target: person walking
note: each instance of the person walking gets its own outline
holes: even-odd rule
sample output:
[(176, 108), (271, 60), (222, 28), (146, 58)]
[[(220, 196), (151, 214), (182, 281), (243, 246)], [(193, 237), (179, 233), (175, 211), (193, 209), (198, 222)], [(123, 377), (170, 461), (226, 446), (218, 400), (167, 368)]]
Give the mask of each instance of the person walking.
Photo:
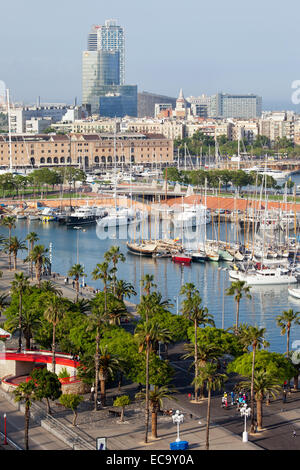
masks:
[(234, 406), (235, 395), (234, 392), (235, 391), (231, 391), (231, 405)]

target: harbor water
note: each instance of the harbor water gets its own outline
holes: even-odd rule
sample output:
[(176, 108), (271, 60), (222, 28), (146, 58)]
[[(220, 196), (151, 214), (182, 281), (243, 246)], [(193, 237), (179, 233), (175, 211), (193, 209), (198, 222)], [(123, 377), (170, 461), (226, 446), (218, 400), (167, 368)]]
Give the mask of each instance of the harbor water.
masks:
[[(153, 274), (158, 288), (164, 299), (169, 299), (173, 305), (172, 311), (180, 314), (180, 304), (183, 299), (179, 294), (181, 286), (187, 282), (192, 282), (199, 289), (203, 302), (213, 316), (217, 327), (230, 328), (235, 324), (236, 304), (233, 297), (225, 295), (225, 291), (231, 284), (228, 273), (230, 263), (222, 262), (209, 262), (201, 263), (193, 262), (190, 266), (173, 263), (170, 258), (153, 259), (127, 253), (126, 238), (119, 239), (117, 234), (111, 237), (101, 237), (97, 234), (96, 225), (87, 226), (80, 230), (60, 225), (56, 222), (43, 223), (39, 221), (29, 221), (25, 219), (17, 221), (13, 234), (23, 240), (29, 232), (37, 232), (39, 239), (39, 243), (48, 248), (52, 243), (52, 271), (65, 275), (74, 263), (78, 262), (84, 266), (86, 275), (85, 282), (89, 285), (100, 289), (104, 288), (102, 282), (93, 280), (91, 274), (97, 263), (102, 263), (104, 259), (104, 253), (113, 245), (118, 245), (126, 257), (126, 262), (119, 262), (117, 277), (133, 284), (138, 295), (129, 300), (137, 304), (142, 293), (140, 283), (141, 278), (146, 274)], [(300, 301), (289, 295), (287, 285), (281, 286), (256, 286), (251, 288), (251, 299), (242, 298), (240, 305), (240, 323), (256, 324), (267, 329), (266, 339), (270, 342), (270, 350), (283, 353), (286, 348), (286, 337), (281, 335), (276, 323), (276, 316), (289, 309), (300, 310)], [(234, 224), (220, 223), (219, 235), (220, 239), (225, 241), (225, 236), (234, 241), (236, 237)], [(300, 340), (300, 326), (293, 326), (291, 333), (291, 346), (293, 341)], [(216, 233), (212, 233), (212, 224), (208, 224), (207, 229), (207, 238), (216, 238)], [(0, 235), (7, 236), (8, 232), (6, 228), (0, 226)], [(17, 255), (21, 258), (26, 257), (26, 251)]]

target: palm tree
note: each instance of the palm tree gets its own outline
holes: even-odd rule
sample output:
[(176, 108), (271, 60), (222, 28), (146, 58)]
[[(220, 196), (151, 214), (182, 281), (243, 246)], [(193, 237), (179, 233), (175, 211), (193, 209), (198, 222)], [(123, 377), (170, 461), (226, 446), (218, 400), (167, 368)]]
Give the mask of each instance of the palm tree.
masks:
[(5, 294), (0, 294), (0, 318), (1, 316), (1, 315), (6, 308), (9, 304), (9, 301), (7, 300), (9, 296), (8, 295), (8, 294), (3, 293)]
[(95, 280), (101, 279), (103, 282), (104, 286), (103, 293), (104, 291), (105, 303), (105, 311), (107, 311), (107, 286), (108, 282), (112, 279), (110, 273), (111, 275), (111, 271), (109, 269), (109, 264), (106, 262), (99, 264), (96, 265), (96, 267), (92, 273), (92, 278)]
[(106, 403), (106, 383), (109, 377), (113, 377), (115, 371), (122, 369), (121, 363), (117, 357), (110, 354), (108, 350), (107, 345), (100, 345), (99, 354), (100, 352), (99, 361), (99, 370), (100, 392), (101, 402), (104, 407)]
[[(31, 340), (33, 337), (34, 332), (41, 324), (41, 320), (39, 319), (35, 310), (27, 309), (23, 309), (22, 314), (21, 330), (22, 330), (25, 340), (25, 345), (26, 349), (31, 349)], [(8, 322), (8, 326), (9, 330), (14, 330), (20, 329), (18, 317), (14, 317)]]
[(15, 397), (15, 401), (18, 402), (25, 401), (25, 438), (24, 436), (25, 444), (25, 450), (29, 450), (29, 431), (30, 411), (30, 407), (33, 401), (37, 399), (36, 394), (36, 386), (33, 380), (28, 380), (30, 381), (20, 383), (17, 388), (13, 392)]
[(53, 282), (49, 280), (44, 280), (46, 281), (41, 282), (40, 287), (41, 291), (46, 292), (48, 292), (54, 294), (59, 297), (63, 296), (62, 295), (62, 290), (57, 287), (56, 286)]
[(194, 380), (198, 386), (196, 387), (205, 385), (207, 389), (208, 393), (207, 411), (206, 426), (206, 450), (209, 450), (209, 433), (210, 423), (211, 401), (211, 394), (212, 390), (218, 390), (222, 389), (224, 383), (227, 379), (227, 375), (218, 373), (216, 364), (212, 363), (213, 362), (208, 362), (204, 367), (200, 369), (200, 373)]
[(137, 313), (143, 318), (147, 321), (154, 315), (158, 313), (162, 314), (167, 312), (169, 308), (173, 306), (169, 300), (162, 300), (162, 296), (161, 293), (155, 291), (149, 294), (141, 296), (141, 300), (137, 308)]
[(28, 257), (23, 261), (26, 262), (31, 261), (35, 264), (36, 274), (36, 278), (38, 286), (40, 288), (40, 284), (42, 272), (43, 267), (48, 266), (50, 266), (50, 260), (48, 256), (48, 249), (43, 246), (45, 245), (35, 245), (33, 249), (30, 253)]
[(9, 254), (9, 255), (13, 254), (14, 264), (14, 270), (18, 269), (17, 268), (17, 259), (18, 251), (27, 250), (26, 244), (15, 236), (11, 237), (5, 244), (4, 242), (4, 246)]
[[(35, 232), (32, 232), (28, 233), (25, 239), (26, 240), (30, 243), (30, 252), (32, 251), (35, 243), (36, 242), (39, 240), (38, 234)], [(33, 280), (33, 263), (31, 259), (30, 261), (30, 267), (31, 277)]]
[(107, 312), (101, 305), (97, 305), (92, 308), (92, 312), (90, 316), (89, 315), (89, 320), (87, 330), (96, 330), (96, 349), (94, 359), (95, 381), (95, 386), (94, 407), (94, 411), (97, 411), (98, 407), (97, 405), (98, 397), (99, 372), (100, 350), (100, 340), (102, 335), (102, 331), (109, 322), (109, 317)]
[(55, 363), (56, 365), (55, 356), (55, 343), (56, 327), (63, 317), (65, 312), (64, 304), (63, 304), (62, 300), (53, 294), (49, 298), (48, 305), (44, 313), (44, 316), (47, 321), (52, 324), (53, 331), (52, 336), (52, 372), (55, 373)]
[[(266, 395), (271, 395), (274, 399), (278, 393), (282, 390), (282, 385), (279, 379), (262, 369), (255, 371), (253, 386), (254, 391), (257, 410), (257, 429), (262, 430), (263, 400)], [(248, 390), (252, 388), (252, 380), (250, 381), (243, 381), (238, 384), (237, 388), (239, 389)]]
[(266, 347), (270, 345), (264, 338), (266, 330), (265, 328), (259, 328), (258, 326), (254, 326), (245, 324), (243, 328), (240, 331), (240, 339), (241, 343), (245, 345), (246, 347), (252, 345), (252, 361), (251, 384), (251, 427), (250, 432), (255, 433), (255, 421), (254, 398), (254, 384), (255, 364), (256, 350), (262, 346)]
[(246, 285), (246, 283), (247, 282), (238, 280), (231, 283), (231, 286), (227, 289), (226, 290), (226, 295), (235, 296), (234, 298), (236, 302), (236, 317), (235, 330), (237, 335), (239, 323), (239, 308), (240, 302), (244, 295), (249, 299), (251, 299), (251, 295), (249, 294), (250, 290), (250, 287)]
[(117, 265), (119, 261), (124, 262), (125, 262), (126, 259), (123, 253), (120, 252), (120, 248), (117, 246), (111, 246), (111, 248), (106, 252), (104, 256), (105, 260), (109, 263), (111, 260), (113, 264), (113, 268), (111, 271), (113, 274), (112, 279), (113, 289), (113, 293), (115, 297), (116, 295), (116, 279)]
[(137, 294), (132, 284), (123, 280), (119, 280), (116, 282), (115, 289), (115, 297), (122, 301), (123, 301), (125, 296), (129, 298), (132, 296), (130, 295), (136, 296)]
[[(178, 401), (172, 395), (176, 390), (170, 390), (167, 385), (159, 387), (156, 384), (149, 394), (149, 402), (151, 411), (152, 419), (152, 438), (158, 438), (157, 431), (157, 417), (159, 412), (163, 406), (163, 400), (164, 398), (168, 399), (172, 399)], [(135, 395), (135, 398), (145, 401), (146, 397), (145, 389)]]
[[(198, 369), (198, 374), (201, 369), (205, 366), (207, 362), (216, 361), (222, 356), (224, 352), (218, 347), (213, 344), (201, 344), (200, 345), (198, 341), (197, 349)], [(184, 359), (194, 358), (193, 364), (195, 368), (195, 349), (193, 344), (189, 343), (184, 345), (184, 348), (187, 352), (181, 357)], [(200, 399), (204, 399), (204, 384), (202, 384), (199, 389), (200, 389)]]
[(143, 276), (140, 282), (140, 283), (143, 288), (146, 295), (150, 295), (150, 292), (153, 287), (154, 289), (158, 286), (153, 282), (154, 280), (154, 275), (147, 274)]
[(30, 285), (28, 278), (29, 280), (29, 278), (25, 276), (23, 272), (18, 273), (20, 274), (15, 273), (14, 279), (12, 283), (12, 288), (13, 292), (15, 292), (19, 294), (19, 317), (18, 321), (19, 333), (19, 344), (18, 349), (20, 353), (22, 346), (22, 318), (23, 302), (22, 302), (24, 294), (29, 287)]
[(80, 264), (74, 264), (69, 271), (68, 274), (70, 277), (74, 277), (76, 289), (76, 302), (78, 301), (79, 295), (79, 278), (85, 276), (84, 269), (84, 267)]
[(141, 354), (145, 349), (146, 355), (146, 359), (145, 363), (146, 371), (145, 398), (145, 443), (149, 442), (148, 441), (149, 414), (149, 365), (150, 353), (154, 348), (154, 344), (160, 341), (168, 341), (170, 338), (170, 334), (168, 330), (160, 328), (159, 325), (154, 324), (151, 322), (144, 322), (137, 325), (135, 332), (135, 337), (139, 346), (139, 351)]
[[(208, 325), (215, 326), (215, 324), (212, 315), (208, 314), (208, 309), (202, 306), (202, 300), (200, 296), (198, 291), (193, 284), (189, 283), (182, 287), (180, 292), (182, 296), (182, 294), (186, 294), (186, 299), (182, 303), (182, 310), (183, 316), (194, 322), (194, 355), (195, 375), (195, 379), (197, 378), (198, 374), (198, 339), (197, 334), (199, 325)], [(195, 401), (197, 401), (198, 388), (196, 379), (194, 383), (194, 389)]]
[(299, 325), (300, 323), (300, 312), (294, 312), (293, 309), (289, 309), (276, 317), (277, 325), (277, 326), (281, 328), (281, 335), (283, 335), (287, 334), (287, 349), (286, 354), (289, 359), (289, 353), (290, 335), (290, 331), (293, 324), (295, 325)]
[[(12, 229), (16, 227), (16, 218), (13, 216), (6, 216), (2, 219), (1, 220), (1, 225), (2, 225), (8, 228), (9, 232), (9, 243), (10, 245), (11, 237), (11, 233)], [(11, 254), (9, 251), (9, 270), (11, 270)]]

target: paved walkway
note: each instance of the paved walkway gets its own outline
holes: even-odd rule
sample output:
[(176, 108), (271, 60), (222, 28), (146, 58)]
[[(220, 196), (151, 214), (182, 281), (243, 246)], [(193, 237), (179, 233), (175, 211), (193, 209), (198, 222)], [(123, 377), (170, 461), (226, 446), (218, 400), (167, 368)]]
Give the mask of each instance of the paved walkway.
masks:
[[(291, 394), (284, 405), (280, 399), (275, 401), (268, 407), (264, 406), (264, 422), (266, 430), (248, 438), (252, 442), (242, 443), (243, 421), (235, 408), (231, 407), (225, 410), (221, 406), (221, 396), (212, 397), (212, 424), (210, 434), (210, 449), (232, 449), (236, 450), (247, 449), (300, 449), (300, 412), (298, 408), (300, 397), (300, 391)], [(151, 439), (151, 414), (149, 430), (149, 444), (144, 445), (144, 410), (136, 403), (130, 406), (126, 414), (126, 422), (122, 425), (106, 408), (94, 413), (88, 394), (79, 409), (77, 433), (93, 445), (97, 437), (108, 437), (108, 448), (112, 450), (125, 449), (149, 449), (154, 450), (169, 449), (169, 445), (176, 437), (176, 427), (173, 423), (171, 417), (162, 416), (158, 417), (158, 431), (159, 437), (156, 441)], [(190, 443), (191, 449), (205, 449), (205, 430), (206, 400), (197, 404), (189, 402), (188, 393), (192, 393), (191, 381), (193, 377), (186, 364), (179, 360), (182, 353), (182, 345), (178, 344), (169, 348), (169, 359), (176, 371), (174, 381), (177, 391), (177, 402), (166, 402), (163, 407), (182, 410), (185, 417), (184, 422), (181, 426), (181, 438), (186, 440)], [(14, 271), (7, 271), (7, 256), (0, 256), (0, 268), (3, 272), (3, 277), (0, 282), (0, 293), (10, 288), (10, 284), (14, 276)], [(72, 413), (55, 405), (54, 410), (54, 417), (74, 431), (72, 424), (73, 417)], [(75, 300), (76, 293), (71, 285), (64, 286), (64, 276), (56, 276), (52, 281), (62, 289), (64, 296)], [(128, 393), (133, 397), (137, 390), (136, 384), (127, 384), (120, 393)], [(110, 388), (108, 392), (108, 403), (112, 409), (112, 397), (119, 394), (118, 389)], [(82, 296), (86, 298), (92, 298), (93, 293), (86, 288), (82, 292)], [(28, 274), (28, 269), (21, 260), (18, 265), (20, 269)], [(128, 309), (135, 314), (135, 304), (127, 302)], [(235, 382), (229, 380), (226, 385), (228, 391)], [(294, 428), (296, 432), (296, 437), (292, 437)], [(297, 435), (299, 428), (299, 438)]]

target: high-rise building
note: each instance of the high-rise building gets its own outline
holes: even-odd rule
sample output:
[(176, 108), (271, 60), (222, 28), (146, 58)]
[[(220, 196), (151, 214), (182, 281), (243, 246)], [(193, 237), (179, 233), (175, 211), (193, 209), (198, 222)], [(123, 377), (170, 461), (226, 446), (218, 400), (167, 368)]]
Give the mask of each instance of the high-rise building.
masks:
[(82, 63), (82, 104), (93, 114), (99, 114), (102, 116), (117, 116), (121, 117), (125, 115), (137, 116), (137, 89), (136, 85), (125, 85), (125, 59), (124, 32), (122, 27), (118, 26), (116, 20), (107, 20), (103, 26), (93, 26), (88, 36), (88, 50), (83, 52)]
[(93, 25), (90, 32), (88, 36), (88, 44), (87, 51), (98, 51), (119, 52), (119, 80), (118, 84), (123, 85), (125, 82), (125, 42), (124, 31), (122, 27), (118, 25), (116, 20), (110, 20), (105, 20), (105, 25)]
[(262, 98), (256, 95), (252, 94), (245, 94), (237, 95), (219, 93), (210, 97), (209, 113), (209, 117), (237, 118), (245, 118), (243, 119), (251, 118), (260, 117), (262, 112)]

